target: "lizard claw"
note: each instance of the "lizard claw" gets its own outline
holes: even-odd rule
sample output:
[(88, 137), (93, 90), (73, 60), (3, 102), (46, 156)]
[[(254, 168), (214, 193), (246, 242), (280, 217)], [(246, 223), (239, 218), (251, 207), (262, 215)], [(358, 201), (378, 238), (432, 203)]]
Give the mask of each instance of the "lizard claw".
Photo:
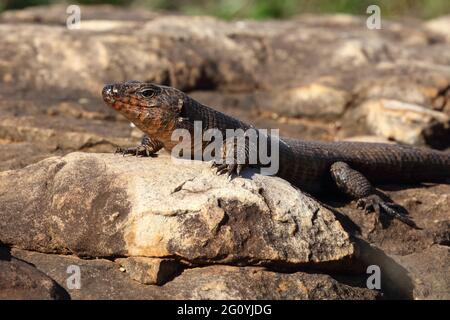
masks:
[(147, 157), (151, 156), (152, 153), (149, 146), (144, 145), (137, 145), (139, 146), (126, 148), (119, 147), (118, 146), (114, 154), (120, 153), (124, 156), (129, 155), (133, 155), (137, 157), (140, 156), (147, 156)]
[(363, 198), (357, 200), (357, 207), (363, 209), (367, 212), (375, 212), (379, 215), (385, 214), (406, 224), (415, 229), (420, 229), (411, 218), (408, 217), (403, 211), (404, 209), (399, 205), (394, 203), (388, 202), (383, 201), (378, 195), (373, 194)]
[(212, 163), (211, 168), (216, 170), (216, 175), (219, 175), (226, 174), (229, 178), (230, 180), (233, 175), (235, 175), (239, 176), (245, 166), (243, 165), (234, 163), (228, 164)]
[(234, 163), (227, 165), (227, 172), (226, 172), (228, 176), (230, 176), (235, 173), (236, 173), (237, 166), (238, 165)]
[(130, 153), (128, 150), (130, 148), (127, 148), (117, 147), (114, 153), (115, 154), (122, 154), (122, 156), (124, 156)]
[(220, 175), (224, 173), (226, 171), (227, 165), (225, 164), (216, 164), (216, 163), (211, 167), (216, 170), (216, 175)]
[(133, 154), (135, 152), (134, 148), (127, 148), (117, 147), (117, 150), (116, 148), (115, 154), (118, 154), (119, 153), (123, 155), (124, 156), (129, 154)]
[(238, 164), (236, 170), (236, 174), (239, 176), (242, 171), (244, 167), (243, 165)]

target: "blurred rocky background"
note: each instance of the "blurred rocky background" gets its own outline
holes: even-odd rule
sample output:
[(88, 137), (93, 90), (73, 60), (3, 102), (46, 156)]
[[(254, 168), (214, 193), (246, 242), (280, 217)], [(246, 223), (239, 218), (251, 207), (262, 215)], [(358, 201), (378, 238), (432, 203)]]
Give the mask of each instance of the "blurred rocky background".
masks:
[[(165, 155), (152, 159), (123, 158), (109, 154), (117, 147), (137, 144), (142, 134), (102, 102), (100, 94), (103, 84), (134, 79), (175, 86), (208, 105), (262, 128), (279, 128), (281, 135), (303, 139), (376, 141), (450, 150), (450, 1), (422, 1), (130, 1), (81, 1), (81, 29), (69, 30), (66, 25), (68, 3), (53, 1), (0, 1), (0, 77), (0, 244), (0, 298), (103, 299), (152, 298), (319, 299), (450, 298), (450, 211), (450, 187), (446, 185), (383, 186), (383, 190), (395, 201), (406, 208), (422, 230), (415, 230), (397, 221), (380, 222), (374, 214), (364, 214), (338, 195), (328, 195), (321, 203), (297, 191), (281, 179), (265, 177), (229, 181), (212, 175), (204, 164), (174, 166)], [(366, 289), (367, 265), (380, 265), (383, 277), (381, 290)], [(377, 3), (381, 9), (382, 29), (368, 30), (366, 7)], [(68, 265), (77, 265), (81, 268), (82, 289), (68, 288)]]

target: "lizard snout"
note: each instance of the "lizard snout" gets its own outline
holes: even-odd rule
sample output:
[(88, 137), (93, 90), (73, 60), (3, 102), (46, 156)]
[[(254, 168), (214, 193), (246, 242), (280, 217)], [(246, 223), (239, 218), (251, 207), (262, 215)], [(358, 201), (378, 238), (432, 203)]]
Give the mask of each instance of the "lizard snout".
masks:
[(118, 93), (118, 89), (114, 87), (116, 86), (109, 84), (105, 86), (102, 91), (102, 96), (105, 102), (106, 101), (108, 103), (113, 103), (115, 102), (114, 95)]

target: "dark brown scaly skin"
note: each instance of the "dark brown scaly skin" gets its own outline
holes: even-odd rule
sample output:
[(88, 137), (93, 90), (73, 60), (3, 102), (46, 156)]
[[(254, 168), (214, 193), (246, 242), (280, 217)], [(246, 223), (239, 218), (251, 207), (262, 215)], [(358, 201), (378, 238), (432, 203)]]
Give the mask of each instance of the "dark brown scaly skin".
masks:
[[(287, 180), (303, 190), (314, 194), (330, 191), (336, 187), (348, 195), (358, 200), (358, 206), (397, 218), (411, 226), (417, 227), (400, 209), (398, 205), (385, 201), (377, 194), (371, 183), (446, 182), (450, 177), (450, 154), (432, 150), (380, 143), (344, 142), (326, 142), (304, 141), (280, 137), (279, 164), (278, 176)], [(141, 145), (135, 148), (118, 149), (122, 154), (152, 155), (163, 147), (170, 152), (179, 141), (171, 141), (171, 135), (174, 130), (180, 128), (186, 129), (193, 133), (194, 121), (202, 121), (202, 129), (217, 128), (225, 134), (225, 129), (247, 129), (251, 126), (199, 103), (175, 88), (134, 81), (105, 86), (103, 90), (103, 98), (107, 104), (122, 114), (146, 134), (143, 139)], [(243, 164), (214, 164), (219, 173), (239, 173), (245, 166)]]

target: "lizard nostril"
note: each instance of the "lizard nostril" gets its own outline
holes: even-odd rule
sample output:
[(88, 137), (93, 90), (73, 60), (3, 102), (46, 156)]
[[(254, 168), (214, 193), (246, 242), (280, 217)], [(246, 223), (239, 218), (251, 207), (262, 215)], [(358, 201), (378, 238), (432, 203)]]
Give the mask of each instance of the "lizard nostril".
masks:
[(112, 85), (107, 85), (103, 88), (102, 93), (103, 96), (111, 94), (112, 90), (113, 85), (112, 87)]

